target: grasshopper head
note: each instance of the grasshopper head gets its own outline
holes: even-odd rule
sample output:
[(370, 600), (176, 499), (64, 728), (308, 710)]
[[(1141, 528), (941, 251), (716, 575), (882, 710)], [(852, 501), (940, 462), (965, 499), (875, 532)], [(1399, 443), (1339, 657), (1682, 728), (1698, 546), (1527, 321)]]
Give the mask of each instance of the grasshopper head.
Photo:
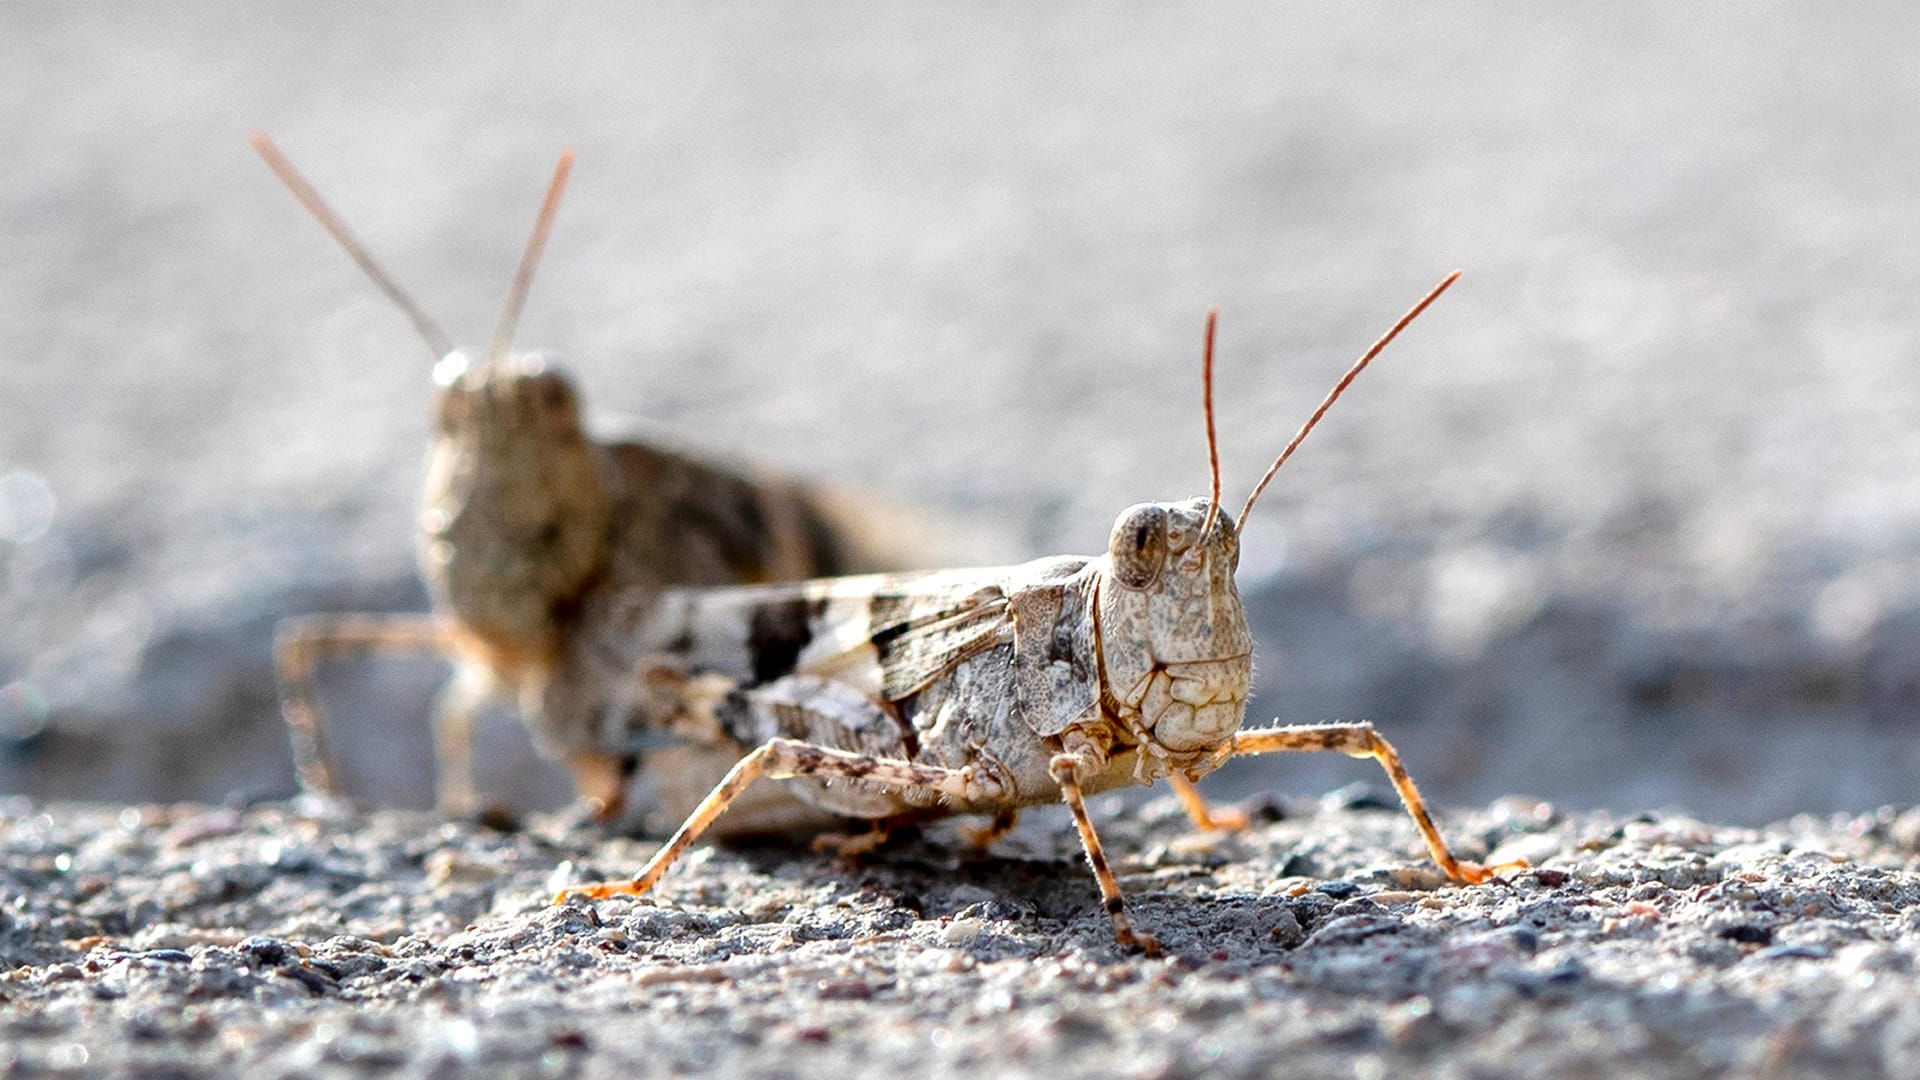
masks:
[(1111, 536), (1096, 611), (1102, 665), (1108, 686), (1123, 706), (1139, 713), (1141, 726), (1161, 746), (1173, 752), (1202, 751), (1217, 745), (1239, 727), (1251, 681), (1251, 637), (1233, 576), (1239, 557), (1238, 533), (1229, 515), (1217, 512), (1208, 530), (1209, 499), (1202, 498), (1174, 504), (1139, 504), (1120, 513)]
[(1203, 397), (1211, 478), (1211, 496), (1177, 504), (1139, 504), (1121, 513), (1111, 536), (1096, 607), (1096, 629), (1105, 684), (1150, 747), (1171, 755), (1199, 755), (1220, 747), (1239, 728), (1251, 683), (1251, 637), (1233, 576), (1239, 557), (1238, 533), (1269, 482), (1357, 375), (1416, 317), (1460, 276), (1456, 270), (1417, 303), (1349, 369), (1259, 480), (1236, 519), (1220, 508), (1221, 480), (1212, 395), (1216, 311), (1208, 314), (1203, 351)]
[(600, 473), (601, 464), (580, 423), (577, 395), (570, 379), (538, 355), (512, 355), (494, 363), (474, 365), (456, 351), (437, 365), (436, 428), (422, 505), (420, 561), (435, 598), (482, 639), (510, 649), (537, 649), (546, 643), (558, 607), (573, 598), (604, 563), (609, 510)]
[(573, 599), (604, 562), (609, 509), (601, 483), (599, 457), (581, 432), (575, 393), (569, 381), (539, 358), (509, 354), (511, 339), (572, 166), (572, 151), (562, 152), (485, 360), (476, 365), (452, 347), (447, 335), (389, 275), (262, 131), (248, 136), (269, 167), (370, 278), (412, 321), (437, 361), (436, 431), (422, 505), (421, 563), (438, 609), (449, 612), (486, 647), (511, 656), (541, 653), (550, 643), (558, 609)]

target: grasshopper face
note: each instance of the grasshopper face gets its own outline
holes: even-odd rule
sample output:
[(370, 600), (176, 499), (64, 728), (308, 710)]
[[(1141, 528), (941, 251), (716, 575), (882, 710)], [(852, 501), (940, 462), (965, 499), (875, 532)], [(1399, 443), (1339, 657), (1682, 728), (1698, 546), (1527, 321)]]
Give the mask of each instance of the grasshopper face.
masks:
[(1112, 534), (1096, 610), (1096, 627), (1106, 685), (1125, 712), (1137, 714), (1138, 733), (1169, 752), (1198, 753), (1216, 748), (1240, 726), (1251, 681), (1251, 638), (1233, 576), (1239, 553), (1236, 525), (1224, 511), (1216, 516), (1211, 531), (1203, 535), (1210, 501), (1203, 498), (1175, 504), (1140, 504), (1120, 513)]
[(600, 476), (600, 463), (581, 428), (575, 391), (569, 379), (537, 355), (514, 355), (493, 364), (471, 365), (463, 354), (454, 351), (437, 365), (436, 429), (422, 506), (421, 563), (434, 596), (488, 645), (512, 653), (536, 653), (548, 646), (557, 612), (599, 572), (605, 560), (609, 507)]

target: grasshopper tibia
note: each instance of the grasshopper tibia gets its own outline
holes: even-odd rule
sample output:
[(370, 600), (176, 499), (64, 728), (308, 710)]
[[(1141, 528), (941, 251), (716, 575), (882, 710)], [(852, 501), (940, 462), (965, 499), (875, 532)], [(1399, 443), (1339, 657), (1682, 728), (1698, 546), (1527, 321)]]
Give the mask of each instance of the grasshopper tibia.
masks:
[(1383, 767), (1419, 831), (1435, 863), (1454, 881), (1480, 883), (1496, 879), (1501, 871), (1525, 869), (1528, 865), (1523, 859), (1490, 867), (1456, 858), (1440, 834), (1417, 787), (1390, 743), (1376, 732), (1371, 722), (1357, 722), (1289, 726), (1238, 732), (1233, 739), (1232, 756), (1263, 753), (1333, 751), (1376, 760)]
[(1105, 768), (1107, 755), (1092, 739), (1082, 736), (1073, 739), (1074, 749), (1052, 756), (1049, 771), (1060, 788), (1063, 800), (1071, 812), (1088, 861), (1102, 896), (1104, 910), (1109, 915), (1117, 943), (1125, 948), (1137, 948), (1149, 955), (1160, 955), (1160, 946), (1153, 936), (1134, 931), (1126, 914), (1124, 898), (1109, 865), (1084, 803), (1081, 777), (1095, 777)]

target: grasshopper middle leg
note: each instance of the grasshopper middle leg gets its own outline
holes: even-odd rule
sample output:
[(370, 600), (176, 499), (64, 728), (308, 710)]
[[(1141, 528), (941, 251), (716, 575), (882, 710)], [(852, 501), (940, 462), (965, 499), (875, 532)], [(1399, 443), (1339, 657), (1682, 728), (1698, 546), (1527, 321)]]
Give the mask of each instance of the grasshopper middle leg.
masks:
[(1219, 809), (1210, 804), (1191, 781), (1176, 772), (1168, 777), (1170, 786), (1195, 828), (1212, 831), (1236, 831), (1248, 828), (1251, 824), (1251, 816), (1245, 811), (1237, 808)]
[(1372, 758), (1381, 764), (1417, 827), (1435, 863), (1454, 881), (1478, 883), (1494, 879), (1502, 871), (1526, 868), (1525, 860), (1490, 867), (1456, 858), (1437, 829), (1423, 799), (1393, 747), (1366, 722), (1281, 727), (1239, 732), (1234, 738), (1233, 755), (1279, 752), (1337, 751), (1355, 757)]

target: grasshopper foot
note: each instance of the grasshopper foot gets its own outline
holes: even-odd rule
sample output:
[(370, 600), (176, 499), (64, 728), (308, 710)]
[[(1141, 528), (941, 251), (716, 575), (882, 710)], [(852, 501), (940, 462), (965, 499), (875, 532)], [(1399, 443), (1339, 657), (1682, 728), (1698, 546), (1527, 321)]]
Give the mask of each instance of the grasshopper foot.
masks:
[(1455, 880), (1469, 884), (1480, 884), (1487, 883), (1510, 884), (1503, 875), (1509, 873), (1528, 869), (1532, 866), (1526, 859), (1519, 859), (1490, 866), (1477, 863), (1464, 861), (1457, 862), (1451, 875)]
[(885, 828), (876, 828), (862, 833), (823, 833), (813, 838), (810, 844), (811, 850), (817, 853), (828, 854), (842, 859), (857, 860), (880, 849), (892, 839), (892, 831)]
[(588, 900), (600, 900), (619, 895), (639, 896), (647, 892), (647, 887), (633, 881), (603, 881), (562, 888), (555, 896), (552, 902), (555, 906), (563, 905), (571, 899), (577, 897)]
[(1116, 932), (1117, 943), (1124, 949), (1139, 951), (1148, 958), (1163, 956), (1163, 950), (1156, 938), (1149, 934), (1128, 928)]
[(1246, 810), (1236, 807), (1210, 807), (1204, 817), (1197, 817), (1192, 820), (1198, 828), (1209, 831), (1234, 832), (1246, 830), (1252, 826), (1253, 818)]
[(451, 819), (473, 824), (499, 833), (512, 833), (520, 831), (522, 827), (521, 819), (512, 807), (501, 802), (476, 802), (459, 812), (447, 814)]

